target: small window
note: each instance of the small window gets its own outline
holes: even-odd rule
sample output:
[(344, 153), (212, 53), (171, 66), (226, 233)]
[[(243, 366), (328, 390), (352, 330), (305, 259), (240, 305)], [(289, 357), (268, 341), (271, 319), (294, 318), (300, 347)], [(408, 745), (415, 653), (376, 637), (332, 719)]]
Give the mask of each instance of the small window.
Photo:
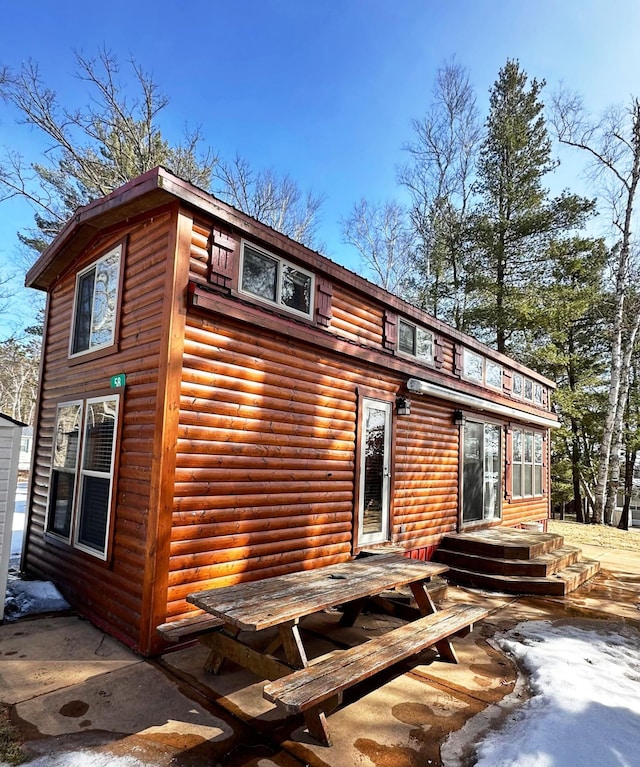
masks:
[(429, 362), (433, 362), (433, 334), (429, 331), (404, 320), (400, 319), (399, 323), (398, 344), (398, 350), (424, 361)]
[(474, 353), (467, 349), (464, 349), (464, 360), (463, 375), (468, 379), (482, 383), (483, 381), (483, 366), (484, 361), (483, 357)]
[(529, 401), (533, 401), (533, 382), (529, 379), (524, 379), (524, 399)]
[(50, 487), (49, 510), (47, 525), (47, 530), (67, 540), (70, 539), (72, 516), (75, 492), (81, 417), (81, 403), (65, 403), (58, 406), (55, 428), (52, 469)]
[(486, 360), (486, 385), (489, 387), (502, 390), (503, 384), (503, 369), (501, 365), (490, 360)]
[(311, 318), (313, 310), (313, 297), (314, 275), (275, 256), (243, 243), (240, 282), (240, 291), (281, 307)]
[(79, 548), (106, 560), (110, 522), (116, 433), (119, 400), (116, 395), (79, 402), (59, 404), (57, 412), (46, 531), (71, 542)]
[(512, 435), (512, 496), (515, 498), (539, 496), (543, 495), (543, 434), (518, 429), (514, 429)]
[(77, 275), (74, 308), (73, 329), (70, 352), (71, 356), (82, 354), (113, 345), (115, 338), (122, 246), (119, 245), (97, 261)]
[(513, 373), (512, 390), (513, 396), (518, 398), (522, 398), (523, 394), (523, 376), (517, 373)]
[(543, 387), (539, 384), (534, 384), (533, 391), (533, 400), (535, 405), (542, 406), (543, 404)]

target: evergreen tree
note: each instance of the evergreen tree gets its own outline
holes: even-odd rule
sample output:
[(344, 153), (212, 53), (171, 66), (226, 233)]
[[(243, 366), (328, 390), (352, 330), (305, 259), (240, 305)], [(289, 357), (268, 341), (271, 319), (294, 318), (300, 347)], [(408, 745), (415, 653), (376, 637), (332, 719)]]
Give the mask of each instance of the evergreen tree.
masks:
[(542, 179), (557, 166), (551, 156), (551, 145), (543, 115), (543, 104), (540, 97), (544, 82), (528, 78), (517, 61), (508, 60), (491, 91), (490, 110), (486, 124), (486, 135), (480, 151), (475, 189), (479, 197), (472, 234), (475, 251), (474, 268), (470, 278), (470, 292), (473, 297), (473, 307), (469, 310), (470, 328), (486, 341), (495, 345), (498, 351), (518, 355), (528, 322), (526, 297), (532, 287), (544, 285), (548, 281), (549, 271), (544, 262), (544, 255), (551, 240), (583, 224), (587, 215), (593, 211), (594, 203), (567, 193), (550, 200)]

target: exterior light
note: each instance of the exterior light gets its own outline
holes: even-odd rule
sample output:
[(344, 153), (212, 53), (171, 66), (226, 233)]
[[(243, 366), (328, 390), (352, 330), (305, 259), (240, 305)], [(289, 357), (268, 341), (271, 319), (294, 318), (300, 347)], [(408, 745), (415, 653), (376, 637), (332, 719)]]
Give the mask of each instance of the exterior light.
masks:
[(464, 424), (464, 415), (462, 411), (460, 410), (455, 410), (453, 413), (453, 421), (454, 425), (460, 426)]
[(411, 403), (409, 397), (399, 396), (396, 399), (396, 409), (397, 415), (402, 416), (410, 415), (411, 409)]

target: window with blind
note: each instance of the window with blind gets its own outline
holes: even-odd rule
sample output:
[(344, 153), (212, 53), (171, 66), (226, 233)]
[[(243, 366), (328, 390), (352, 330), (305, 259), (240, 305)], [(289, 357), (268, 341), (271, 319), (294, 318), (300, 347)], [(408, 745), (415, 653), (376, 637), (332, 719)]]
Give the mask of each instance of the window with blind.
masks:
[(58, 405), (47, 524), (47, 531), (85, 551), (106, 560), (110, 524), (114, 460), (118, 416), (119, 396), (109, 396), (89, 399), (83, 402), (65, 403)]

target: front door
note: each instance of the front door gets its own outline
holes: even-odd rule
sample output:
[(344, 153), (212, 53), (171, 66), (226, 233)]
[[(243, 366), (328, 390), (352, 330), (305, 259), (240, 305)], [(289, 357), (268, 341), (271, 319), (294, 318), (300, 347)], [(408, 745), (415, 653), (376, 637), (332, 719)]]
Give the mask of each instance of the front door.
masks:
[(384, 542), (389, 540), (390, 472), (391, 420), (392, 407), (391, 403), (363, 397), (360, 426), (361, 430), (359, 506), (358, 513), (358, 546)]
[(501, 430), (499, 425), (465, 420), (463, 437), (462, 524), (481, 522), (501, 518), (500, 499)]

